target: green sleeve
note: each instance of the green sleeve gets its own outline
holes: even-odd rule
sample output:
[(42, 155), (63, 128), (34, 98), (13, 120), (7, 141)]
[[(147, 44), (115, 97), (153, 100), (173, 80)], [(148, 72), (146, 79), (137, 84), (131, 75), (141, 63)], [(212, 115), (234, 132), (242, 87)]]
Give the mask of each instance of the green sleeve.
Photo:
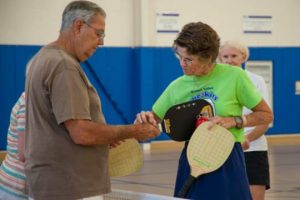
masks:
[(237, 97), (239, 102), (246, 107), (250, 109), (251, 109), (257, 105), (262, 99), (262, 97), (260, 93), (255, 86), (248, 75), (247, 75), (245, 71), (242, 71), (237, 81)]

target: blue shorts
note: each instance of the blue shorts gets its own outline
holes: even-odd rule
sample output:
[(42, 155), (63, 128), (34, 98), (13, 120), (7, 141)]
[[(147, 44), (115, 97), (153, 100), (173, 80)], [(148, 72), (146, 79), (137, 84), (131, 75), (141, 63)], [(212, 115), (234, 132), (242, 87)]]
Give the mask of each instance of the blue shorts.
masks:
[[(185, 198), (197, 200), (213, 200), (217, 199), (228, 200), (252, 200), (248, 180), (246, 173), (245, 166), (244, 153), (239, 142), (235, 143), (234, 147), (229, 157), (222, 167), (213, 172), (199, 176), (194, 182), (188, 192)], [(185, 145), (180, 157), (179, 162), (176, 182), (174, 194), (175, 197), (178, 197), (178, 193), (181, 189), (189, 176), (190, 172), (190, 168), (187, 160), (186, 153), (186, 149), (187, 145)]]

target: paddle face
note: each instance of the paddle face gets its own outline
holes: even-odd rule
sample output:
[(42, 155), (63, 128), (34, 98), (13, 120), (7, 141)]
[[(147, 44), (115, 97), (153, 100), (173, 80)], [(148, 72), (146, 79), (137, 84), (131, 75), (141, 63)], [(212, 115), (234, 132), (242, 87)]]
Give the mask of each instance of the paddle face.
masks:
[(188, 145), (187, 152), (187, 157), (192, 170), (192, 176), (197, 177), (202, 174), (211, 172), (217, 169), (222, 166), (227, 159), (231, 152), (233, 148), (234, 144), (234, 138), (231, 132), (224, 128), (220, 126), (216, 125), (210, 130), (208, 130), (208, 125), (209, 127), (210, 122), (204, 122), (196, 129), (192, 136)]
[(184, 185), (179, 194), (180, 197), (184, 197), (195, 179), (202, 174), (208, 173), (218, 169), (218, 168), (222, 166), (229, 156), (233, 148), (234, 144), (234, 138), (231, 132), (224, 128), (220, 126), (216, 125), (210, 130), (207, 129), (211, 122), (203, 122), (197, 128), (193, 134), (189, 142), (187, 149), (187, 156), (188, 160), (191, 170), (191, 175)]
[(135, 172), (141, 168), (143, 164), (143, 153), (139, 143), (134, 139), (128, 139), (120, 145), (114, 148), (110, 149), (109, 154), (109, 170), (110, 176), (115, 177), (125, 176), (131, 174)]
[(189, 140), (194, 131), (196, 127), (196, 123), (197, 117), (203, 110), (208, 111), (209, 111), (213, 114), (213, 109), (211, 104), (207, 101), (202, 99), (198, 99), (198, 100), (191, 101), (175, 105), (168, 109), (160, 125), (161, 125), (161, 131), (167, 133), (170, 138), (176, 141), (184, 141)]

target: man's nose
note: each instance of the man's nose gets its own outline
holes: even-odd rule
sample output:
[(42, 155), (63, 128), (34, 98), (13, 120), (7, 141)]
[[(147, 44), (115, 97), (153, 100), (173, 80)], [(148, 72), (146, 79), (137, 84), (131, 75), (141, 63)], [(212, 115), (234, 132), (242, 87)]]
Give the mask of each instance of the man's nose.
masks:
[(103, 46), (104, 44), (104, 39), (100, 39), (99, 37), (97, 45), (99, 46)]

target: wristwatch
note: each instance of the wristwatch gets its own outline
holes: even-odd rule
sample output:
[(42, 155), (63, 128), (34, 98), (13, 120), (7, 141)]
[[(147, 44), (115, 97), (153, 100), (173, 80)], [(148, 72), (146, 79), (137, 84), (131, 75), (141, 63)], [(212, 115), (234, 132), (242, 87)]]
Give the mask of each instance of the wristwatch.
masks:
[(240, 129), (243, 128), (243, 118), (240, 116), (235, 116), (234, 119), (236, 124), (236, 128)]

